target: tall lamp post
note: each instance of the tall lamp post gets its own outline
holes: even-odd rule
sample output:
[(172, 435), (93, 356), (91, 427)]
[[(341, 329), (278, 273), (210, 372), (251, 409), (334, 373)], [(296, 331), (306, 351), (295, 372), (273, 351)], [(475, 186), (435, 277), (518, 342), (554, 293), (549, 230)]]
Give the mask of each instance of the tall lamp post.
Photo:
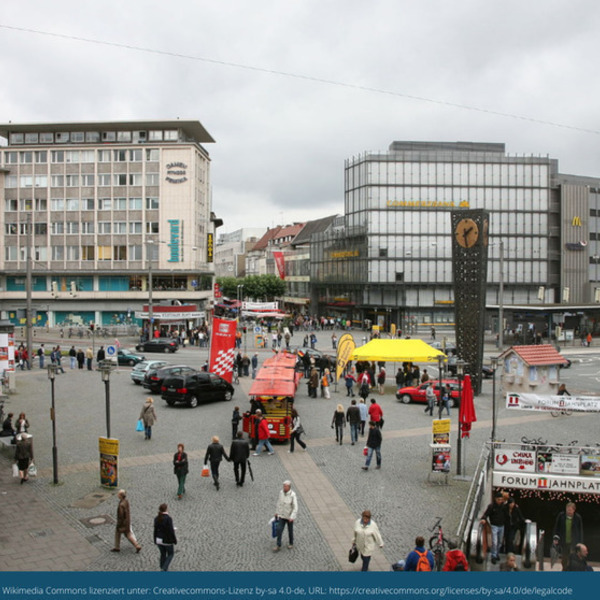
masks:
[[(462, 426), (459, 418), (458, 426), (457, 449), (457, 475), (462, 476), (464, 475), (462, 451)], [(458, 359), (456, 363), (456, 367), (459, 384), (459, 401), (462, 401), (462, 382), (464, 373), (465, 361)]]
[(496, 439), (497, 414), (496, 397), (496, 371), (498, 364), (498, 357), (496, 356), (491, 358), (491, 362), (493, 374), (492, 403), (492, 419), (491, 442), (493, 443)]
[(51, 408), (50, 415), (52, 426), (52, 436), (53, 440), (52, 451), (53, 473), (53, 483), (58, 485), (58, 464), (57, 453), (55, 407), (55, 380), (57, 365), (55, 364), (49, 364), (47, 368), (48, 370), (48, 377), (51, 383)]
[(498, 342), (499, 350), (502, 351), (504, 343), (504, 241), (500, 240), (499, 245), (500, 256), (499, 275), (499, 309)]
[(443, 389), (442, 384), (444, 364), (445, 357), (442, 355), (437, 355), (438, 365), (439, 387), (438, 412), (438, 418), (441, 419), (443, 407)]
[(107, 438), (111, 438), (110, 423), (110, 375), (115, 366), (112, 360), (103, 360), (99, 362), (98, 367), (101, 373), (101, 378), (105, 385), (105, 402)]

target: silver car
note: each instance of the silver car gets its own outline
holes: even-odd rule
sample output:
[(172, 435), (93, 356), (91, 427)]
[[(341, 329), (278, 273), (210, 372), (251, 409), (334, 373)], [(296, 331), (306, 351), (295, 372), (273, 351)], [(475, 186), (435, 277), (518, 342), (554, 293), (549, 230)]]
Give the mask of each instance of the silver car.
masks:
[(136, 385), (141, 385), (144, 379), (146, 372), (152, 369), (159, 369), (168, 365), (167, 361), (159, 360), (145, 360), (135, 365), (131, 372), (131, 378)]

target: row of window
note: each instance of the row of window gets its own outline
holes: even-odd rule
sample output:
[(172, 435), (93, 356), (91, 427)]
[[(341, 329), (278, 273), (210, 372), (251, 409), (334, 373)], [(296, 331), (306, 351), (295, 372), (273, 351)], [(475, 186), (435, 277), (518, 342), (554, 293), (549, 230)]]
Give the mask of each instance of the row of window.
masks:
[(83, 174), (51, 175), (50, 178), (46, 175), (8, 175), (5, 179), (5, 185), (6, 189), (40, 187), (47, 187), (50, 181), (50, 187), (91, 187), (95, 185), (99, 187), (122, 186), (141, 186), (145, 180), (145, 186), (159, 186), (160, 176), (158, 173), (147, 173), (145, 176), (141, 173), (121, 173), (117, 174)]
[[(144, 205), (142, 197), (126, 198), (118, 197), (120, 198), (99, 198), (97, 201), (93, 198), (66, 198), (56, 198), (49, 200), (40, 198), (12, 199), (5, 200), (5, 209), (7, 212), (38, 211), (47, 211), (49, 202), (51, 211), (90, 211), (95, 210), (96, 204), (99, 211), (120, 210), (142, 210)], [(145, 202), (145, 206), (146, 210), (157, 210), (159, 207), (159, 197), (146, 197)]]
[[(145, 155), (145, 160), (154, 162), (158, 161), (160, 156), (159, 149), (145, 149), (138, 148), (134, 149), (115, 149), (85, 150), (54, 150), (50, 151), (50, 163), (83, 163), (106, 162), (142, 162)], [(4, 165), (17, 164), (44, 164), (48, 162), (48, 151), (4, 151)]]
[[(47, 223), (37, 223), (33, 224), (33, 231), (34, 235), (47, 235), (49, 229), (52, 235), (71, 234), (93, 234), (97, 232), (99, 234), (139, 234), (143, 233), (152, 234), (159, 234), (159, 222), (148, 222), (144, 223), (139, 221), (131, 222), (120, 221), (114, 222), (109, 221), (89, 222), (80, 222), (69, 221), (67, 222), (55, 222), (51, 223), (49, 228)], [(5, 223), (5, 235), (27, 235), (27, 223)]]
[(11, 133), (9, 139), (11, 145), (21, 144), (86, 143), (113, 142), (144, 142), (148, 141), (152, 142), (163, 141), (178, 141), (178, 130), (150, 130), (148, 131), (109, 131), (99, 132), (95, 131), (81, 132), (51, 132)]
[[(143, 260), (143, 245), (137, 245), (97, 246), (93, 245), (85, 246), (69, 245), (65, 246), (36, 246), (33, 250), (33, 260), (38, 261), (45, 261), (49, 259), (53, 261), (74, 261), (78, 260), (87, 261), (99, 260), (104, 261), (126, 261)], [(26, 248), (15, 246), (5, 246), (5, 261), (26, 260)], [(157, 249), (149, 248), (152, 253), (151, 260), (157, 260)]]

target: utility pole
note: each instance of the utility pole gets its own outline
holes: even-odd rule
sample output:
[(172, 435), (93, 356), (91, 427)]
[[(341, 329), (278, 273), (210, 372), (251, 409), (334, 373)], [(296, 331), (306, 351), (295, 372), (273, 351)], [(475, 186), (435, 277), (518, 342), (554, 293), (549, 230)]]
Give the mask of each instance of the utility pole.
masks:
[(502, 240), (499, 242), (500, 256), (499, 289), (499, 335), (498, 339), (499, 343), (499, 350), (501, 353), (503, 348), (504, 320), (503, 316), (504, 312), (504, 303), (503, 299), (504, 293), (504, 243)]

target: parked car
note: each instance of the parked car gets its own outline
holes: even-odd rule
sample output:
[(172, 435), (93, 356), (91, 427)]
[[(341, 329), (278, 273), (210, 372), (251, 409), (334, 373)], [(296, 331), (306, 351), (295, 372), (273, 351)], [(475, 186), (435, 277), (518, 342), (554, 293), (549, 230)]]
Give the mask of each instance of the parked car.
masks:
[(186, 374), (196, 373), (196, 369), (185, 365), (176, 365), (174, 366), (169, 366), (156, 369), (152, 369), (147, 371), (142, 383), (143, 387), (154, 393), (159, 393), (164, 380), (171, 375)]
[(197, 373), (172, 375), (166, 378), (161, 387), (161, 397), (166, 401), (169, 406), (173, 406), (178, 403), (182, 403), (187, 405), (192, 408), (197, 406), (201, 403), (219, 400), (224, 401), (228, 401), (232, 399), (234, 393), (234, 389), (232, 385), (221, 377), (215, 374), (206, 372), (195, 372)]
[(135, 354), (128, 350), (119, 349), (117, 353), (117, 357), (118, 365), (123, 366), (134, 366), (139, 363), (145, 360), (145, 357), (142, 355)]
[[(397, 399), (406, 404), (412, 402), (427, 403), (426, 396), (426, 389), (429, 384), (433, 384), (436, 398), (439, 398), (439, 380), (433, 379), (425, 383), (419, 385), (399, 388), (396, 393)], [(458, 407), (460, 403), (459, 385), (459, 381), (454, 379), (443, 379), (441, 384), (445, 387), (447, 383), (450, 387), (453, 408)]]
[(439, 341), (435, 341), (428, 344), (432, 347), (443, 352), (448, 356), (452, 355), (456, 355), (457, 351), (456, 345), (454, 343), (448, 342), (444, 346), (443, 342)]
[(145, 360), (135, 365), (130, 374), (131, 378), (136, 385), (141, 385), (144, 379), (146, 373), (150, 370), (156, 370), (168, 366), (167, 362), (163, 360)]
[[(448, 373), (453, 376), (457, 376), (457, 368), (456, 364), (458, 359), (455, 355), (448, 358), (447, 369)], [(482, 365), (482, 370), (481, 374), (483, 379), (491, 379), (493, 376), (493, 368), (487, 365)], [(469, 372), (468, 364), (465, 368), (465, 374)]]
[(137, 351), (150, 352), (169, 352), (173, 353), (177, 351), (179, 347), (176, 340), (169, 338), (156, 338), (139, 343), (136, 347)]

